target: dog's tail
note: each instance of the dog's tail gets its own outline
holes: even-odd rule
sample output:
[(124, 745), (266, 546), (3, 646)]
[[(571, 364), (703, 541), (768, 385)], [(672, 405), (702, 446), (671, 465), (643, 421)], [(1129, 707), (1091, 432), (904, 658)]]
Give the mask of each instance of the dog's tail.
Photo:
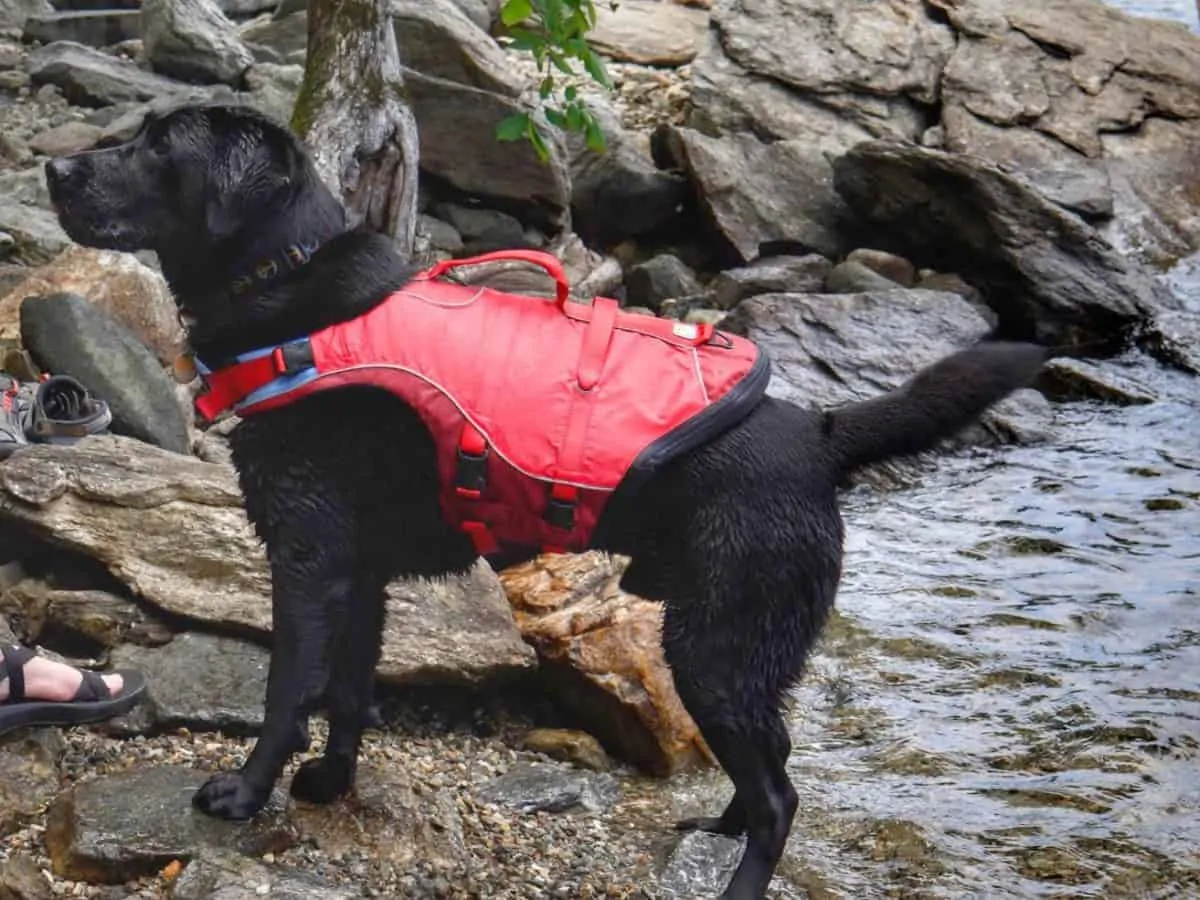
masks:
[(983, 342), (945, 358), (923, 370), (898, 389), (870, 400), (849, 404), (825, 413), (824, 429), (843, 474), (894, 457), (911, 455), (930, 449), (976, 420), (987, 408), (1018, 389), (1029, 385), (1044, 362), (1056, 353), (1033, 343)]

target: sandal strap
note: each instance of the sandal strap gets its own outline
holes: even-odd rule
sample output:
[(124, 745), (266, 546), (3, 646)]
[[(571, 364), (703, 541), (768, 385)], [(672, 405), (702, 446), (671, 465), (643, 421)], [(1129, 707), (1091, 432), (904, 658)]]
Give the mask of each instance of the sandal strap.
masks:
[(82, 680), (79, 688), (73, 698), (71, 702), (86, 702), (105, 701), (113, 698), (111, 692), (100, 675), (93, 671), (81, 668)]
[(27, 662), (36, 656), (35, 651), (19, 645), (0, 647), (0, 680), (8, 678), (9, 692), (5, 703), (20, 703), (25, 701), (25, 690), (24, 667)]

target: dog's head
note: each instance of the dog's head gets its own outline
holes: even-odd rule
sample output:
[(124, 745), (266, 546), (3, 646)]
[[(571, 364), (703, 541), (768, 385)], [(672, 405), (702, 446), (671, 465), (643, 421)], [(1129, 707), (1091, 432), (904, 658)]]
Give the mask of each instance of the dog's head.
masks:
[(301, 144), (288, 130), (248, 108), (232, 105), (191, 105), (148, 115), (137, 135), (124, 143), (56, 158), (46, 164), (47, 184), (62, 226), (72, 239), (84, 245), (129, 252), (145, 249), (157, 252), (170, 279), (172, 268), (194, 278), (206, 271), (221, 277), (247, 255), (273, 243), (309, 239), (312, 235), (295, 235), (296, 228), (316, 228), (313, 211), (299, 207), (317, 205), (325, 228), (336, 227), (330, 217), (342, 218), (340, 207), (320, 182)]

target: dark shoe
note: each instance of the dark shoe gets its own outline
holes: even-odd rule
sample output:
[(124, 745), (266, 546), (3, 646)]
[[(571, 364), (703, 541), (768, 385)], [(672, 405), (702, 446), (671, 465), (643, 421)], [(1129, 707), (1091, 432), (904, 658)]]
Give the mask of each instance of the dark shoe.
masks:
[(145, 680), (139, 672), (123, 670), (118, 672), (124, 681), (120, 694), (114, 697), (100, 675), (88, 670), (80, 670), (83, 680), (74, 698), (66, 702), (45, 701), (27, 698), (25, 694), (24, 665), (36, 655), (31, 649), (19, 646), (0, 647), (0, 680), (8, 679), (9, 693), (7, 699), (0, 703), (0, 734), (22, 727), (37, 725), (57, 725), (66, 726), (98, 722), (126, 713), (140, 702), (145, 692)]
[(93, 397), (84, 385), (70, 376), (58, 375), (49, 377), (37, 384), (28, 413), (26, 435), (31, 441), (57, 444), (72, 443), (85, 436), (104, 433), (112, 421), (111, 411), (106, 403)]

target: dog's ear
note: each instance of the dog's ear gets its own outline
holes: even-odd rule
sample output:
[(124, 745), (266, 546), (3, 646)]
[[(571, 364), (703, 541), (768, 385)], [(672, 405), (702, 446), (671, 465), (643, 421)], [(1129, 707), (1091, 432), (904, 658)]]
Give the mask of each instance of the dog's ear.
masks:
[(221, 149), (205, 195), (206, 228), (209, 235), (216, 240), (231, 239), (248, 218), (252, 209), (260, 218), (264, 210), (281, 205), (291, 196), (299, 165), (299, 152), (292, 137), (258, 119), (234, 119), (221, 144)]

